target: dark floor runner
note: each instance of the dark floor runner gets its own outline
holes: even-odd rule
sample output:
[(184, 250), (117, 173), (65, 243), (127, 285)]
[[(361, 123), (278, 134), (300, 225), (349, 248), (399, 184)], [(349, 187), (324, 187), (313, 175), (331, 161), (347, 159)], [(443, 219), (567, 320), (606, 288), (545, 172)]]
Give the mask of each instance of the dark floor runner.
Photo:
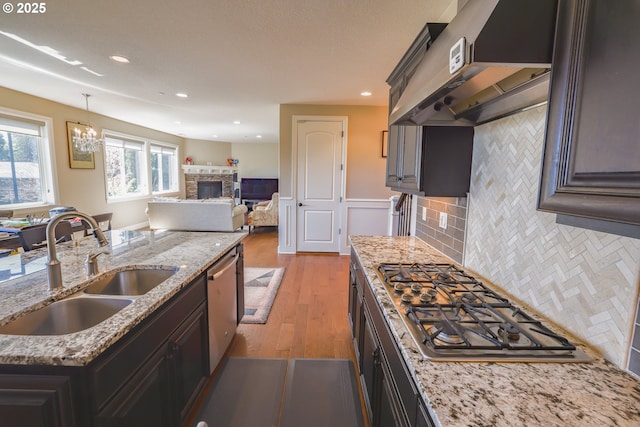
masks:
[(198, 413), (193, 422), (194, 427), (201, 421), (205, 421), (209, 427), (303, 427), (360, 427), (364, 426), (354, 367), (352, 361), (345, 359), (291, 359), (288, 364), (286, 359), (241, 358), (233, 357), (224, 360)]
[(280, 427), (358, 427), (364, 425), (354, 369), (351, 360), (335, 359), (292, 359), (289, 363), (280, 423)]
[(206, 421), (209, 427), (272, 427), (277, 426), (287, 365), (286, 359), (228, 358), (223, 363), (206, 399), (202, 403), (201, 408), (195, 419), (194, 425), (201, 421)]

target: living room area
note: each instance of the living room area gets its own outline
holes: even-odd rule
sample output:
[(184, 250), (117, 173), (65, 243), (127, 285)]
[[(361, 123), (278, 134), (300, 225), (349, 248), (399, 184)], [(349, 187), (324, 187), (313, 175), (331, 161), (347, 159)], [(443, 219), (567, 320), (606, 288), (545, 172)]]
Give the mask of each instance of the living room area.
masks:
[[(98, 114), (91, 114), (91, 123), (106, 141), (103, 149), (91, 154), (91, 161), (85, 167), (79, 168), (72, 164), (71, 135), (84, 111), (80, 109), (0, 86), (0, 96), (6, 101), (1, 113), (28, 124), (36, 121), (42, 125), (40, 143), (44, 150), (38, 165), (47, 172), (40, 177), (43, 196), (40, 207), (33, 203), (28, 207), (14, 209), (14, 216), (19, 217), (46, 215), (52, 207), (72, 207), (91, 215), (107, 212), (113, 213), (112, 228), (127, 230), (144, 229), (150, 227), (147, 212), (150, 202), (157, 199), (188, 199), (185, 178), (189, 169), (204, 170), (230, 168), (237, 187), (229, 187), (234, 207), (243, 203), (241, 195), (235, 194), (243, 179), (278, 179), (280, 221), (278, 225), (279, 249), (283, 254), (297, 252), (295, 221), (299, 209), (296, 194), (301, 194), (297, 182), (297, 148), (293, 131), (295, 118), (308, 117), (339, 118), (344, 121), (344, 142), (341, 178), (336, 178), (341, 204), (336, 209), (336, 229), (342, 229), (339, 247), (331, 251), (349, 254), (347, 235), (352, 234), (386, 233), (389, 199), (393, 192), (384, 186), (385, 159), (380, 152), (381, 132), (386, 126), (386, 108), (365, 106), (305, 105), (280, 105), (280, 133), (273, 136), (247, 136), (243, 141), (225, 142), (221, 134), (219, 140), (199, 139), (159, 131)], [(136, 156), (141, 174), (132, 180), (121, 179), (114, 167), (114, 153), (125, 159), (131, 145), (139, 146)], [(172, 158), (176, 169), (169, 181), (165, 169), (158, 175), (158, 165), (165, 166), (165, 158)], [(321, 183), (326, 181), (324, 170), (318, 170)], [(251, 212), (248, 201), (246, 216)]]

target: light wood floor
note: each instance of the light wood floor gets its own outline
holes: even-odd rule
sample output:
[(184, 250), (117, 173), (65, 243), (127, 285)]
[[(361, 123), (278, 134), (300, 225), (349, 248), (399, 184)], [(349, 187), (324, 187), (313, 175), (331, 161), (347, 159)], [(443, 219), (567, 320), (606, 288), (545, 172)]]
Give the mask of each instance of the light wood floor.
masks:
[(226, 356), (286, 358), (346, 358), (355, 361), (348, 316), (349, 266), (349, 257), (335, 254), (312, 254), (278, 255), (277, 250), (277, 230), (265, 227), (255, 229), (244, 242), (245, 250), (245, 266), (262, 267), (286, 267), (285, 273), (266, 324), (240, 324)]
[[(244, 241), (244, 265), (251, 267), (286, 267), (285, 273), (266, 324), (240, 324), (224, 357), (283, 358), (332, 358), (351, 359), (357, 369), (348, 317), (349, 257), (335, 254), (310, 254), (278, 255), (277, 250), (278, 237), (276, 228), (256, 228)], [(361, 405), (365, 427), (370, 427), (359, 382), (357, 377)], [(193, 426), (200, 401), (182, 427)], [(212, 386), (217, 370), (212, 376), (202, 395)]]

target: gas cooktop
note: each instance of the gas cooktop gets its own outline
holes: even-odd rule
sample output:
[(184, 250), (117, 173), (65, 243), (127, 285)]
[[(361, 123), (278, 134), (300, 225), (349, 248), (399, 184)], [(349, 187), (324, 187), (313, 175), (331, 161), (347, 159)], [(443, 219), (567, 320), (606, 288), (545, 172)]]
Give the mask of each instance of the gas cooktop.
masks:
[(587, 362), (591, 359), (562, 336), (556, 333), (496, 292), (452, 264), (422, 263), (411, 264), (395, 263), (383, 263), (376, 266), (377, 273), (425, 359), (436, 361), (474, 361), (551, 362)]

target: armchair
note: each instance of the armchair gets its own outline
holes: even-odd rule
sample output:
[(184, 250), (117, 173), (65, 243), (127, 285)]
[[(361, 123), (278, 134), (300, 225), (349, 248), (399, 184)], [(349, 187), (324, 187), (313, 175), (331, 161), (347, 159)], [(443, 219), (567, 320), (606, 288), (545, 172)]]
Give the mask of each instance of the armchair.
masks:
[(248, 214), (247, 219), (247, 223), (250, 231), (257, 226), (278, 226), (278, 215), (279, 193), (275, 192), (272, 196), (271, 200), (257, 203), (253, 205), (253, 211)]

